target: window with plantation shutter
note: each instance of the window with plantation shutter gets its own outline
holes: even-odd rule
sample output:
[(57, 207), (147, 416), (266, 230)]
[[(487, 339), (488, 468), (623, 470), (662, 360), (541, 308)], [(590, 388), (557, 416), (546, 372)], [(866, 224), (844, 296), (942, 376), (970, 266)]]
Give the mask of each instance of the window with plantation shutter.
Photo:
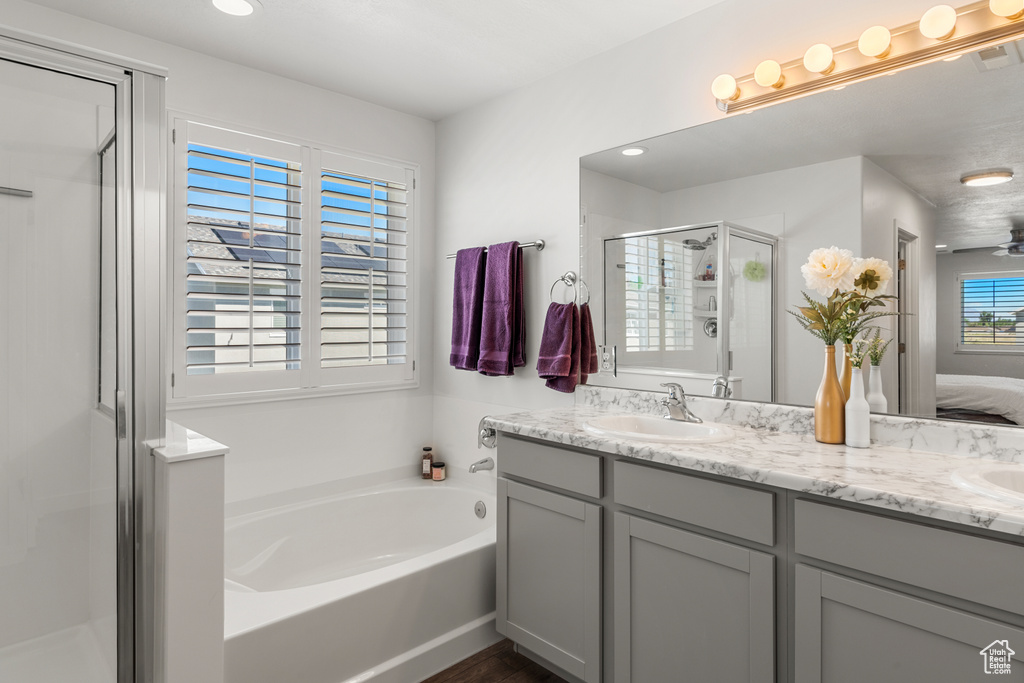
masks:
[(175, 125), (175, 267), (173, 397), (184, 398), (279, 390), (324, 392), (405, 385), (415, 380), (411, 354), (409, 270), (409, 223), (414, 169), (398, 163), (380, 162), (178, 119)]
[(192, 143), (188, 145), (188, 193), (186, 287), (186, 372), (191, 375), (258, 370), (296, 370), (300, 367), (301, 227), (301, 165)]
[(964, 351), (1024, 352), (1024, 271), (966, 274), (959, 274), (961, 300), (960, 331), (957, 350)]
[(402, 365), (407, 363), (407, 248), (408, 188), (404, 169), (324, 153), (321, 175), (320, 311), (321, 349), (320, 361), (323, 368), (353, 368), (378, 365)]

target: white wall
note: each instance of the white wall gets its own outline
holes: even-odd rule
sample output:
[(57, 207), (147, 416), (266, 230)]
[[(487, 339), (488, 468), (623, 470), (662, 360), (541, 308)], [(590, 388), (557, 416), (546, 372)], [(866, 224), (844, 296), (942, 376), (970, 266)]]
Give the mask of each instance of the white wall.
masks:
[(434, 126), (433, 122), (146, 38), (17, 0), (0, 0), (0, 23), (169, 68), (166, 96), (167, 109), (254, 128), (267, 133), (309, 140), (340, 149), (371, 153), (419, 164), (418, 271), (414, 274), (422, 313), (417, 322), (420, 333), (420, 354), (416, 362), (422, 383), (418, 390), (271, 404), (169, 411), (173, 419), (232, 447), (226, 462), (229, 501), (344, 477), (351, 471), (417, 465), (420, 446), (430, 441), (431, 423), (433, 278), (439, 264), (434, 247)]
[(578, 267), (578, 159), (586, 154), (720, 118), (708, 86), (719, 73), (749, 74), (760, 60), (771, 57), (784, 61), (798, 57), (814, 42), (841, 43), (856, 39), (863, 27), (878, 23), (895, 27), (918, 19), (933, 3), (929, 0), (866, 0), (856, 3), (817, 3), (810, 0), (788, 0), (785, 4), (740, 0), (728, 1), (514, 92), (448, 118), (438, 123), (438, 253), (450, 252), (464, 246), (506, 240), (544, 238), (550, 245), (544, 252), (527, 254), (527, 290), (528, 367), (511, 379), (495, 380), (447, 367), (450, 337), (451, 267), (440, 272), (436, 284), (435, 373), (435, 431), (454, 429), (471, 434), (485, 404), (527, 409), (569, 405), (573, 398), (545, 389), (533, 369), (549, 284), (563, 272)]
[(1020, 258), (992, 256), (988, 251), (962, 254), (942, 253), (937, 258), (938, 300), (937, 323), (938, 343), (937, 368), (939, 373), (1013, 377), (1024, 379), (1024, 360), (1018, 355), (975, 354), (955, 353), (955, 347), (960, 331), (960, 295), (957, 273), (981, 273), (1003, 271), (1024, 270), (1024, 264)]
[[(918, 339), (916, 358), (912, 355), (910, 360), (916, 367), (916, 379), (912, 379), (911, 413), (916, 415), (933, 416), (935, 409), (936, 327), (936, 273), (934, 207), (891, 175), (869, 160), (863, 159), (863, 229), (861, 255), (882, 258), (897, 267), (896, 228), (917, 237), (910, 247), (909, 261), (911, 270), (917, 269), (917, 312), (904, 321), (910, 340)], [(883, 391), (887, 399), (889, 412), (896, 412), (898, 408), (898, 354), (893, 342), (882, 361)], [(895, 335), (895, 318), (878, 320), (878, 326), (887, 331), (881, 335), (892, 339)], [(890, 283), (889, 294), (896, 294), (896, 281)]]

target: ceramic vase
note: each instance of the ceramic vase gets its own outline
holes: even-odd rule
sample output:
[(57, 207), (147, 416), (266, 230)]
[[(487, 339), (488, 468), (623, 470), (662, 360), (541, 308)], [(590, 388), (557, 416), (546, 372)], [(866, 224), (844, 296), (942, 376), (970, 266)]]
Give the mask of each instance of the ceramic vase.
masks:
[(821, 443), (842, 444), (845, 440), (844, 424), (845, 420), (845, 397), (836, 372), (835, 359), (835, 347), (828, 344), (825, 348), (825, 355), (824, 374), (815, 399), (814, 418), (815, 439)]
[(883, 414), (887, 412), (887, 401), (883, 393), (882, 382), (882, 378), (880, 366), (875, 365), (871, 365), (866, 399), (870, 407), (871, 413), (879, 413)]
[(842, 364), (839, 373), (839, 381), (845, 396), (849, 400), (851, 385), (851, 378), (852, 364), (851, 360), (852, 344), (843, 344), (844, 351)]
[(845, 407), (845, 442), (847, 446), (857, 448), (867, 448), (870, 444), (870, 407), (865, 397), (863, 377), (860, 368), (851, 367), (850, 380), (850, 392)]

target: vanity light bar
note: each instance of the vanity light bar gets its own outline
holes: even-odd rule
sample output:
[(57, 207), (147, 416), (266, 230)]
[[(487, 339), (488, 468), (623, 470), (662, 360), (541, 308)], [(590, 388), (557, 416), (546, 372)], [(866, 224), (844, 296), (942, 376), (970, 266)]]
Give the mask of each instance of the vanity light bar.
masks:
[(1014, 12), (1018, 5), (1024, 5), (1023, 0), (983, 0), (955, 10), (947, 5), (934, 7), (926, 12), (922, 20), (890, 30), (878, 25), (867, 29), (858, 40), (833, 48), (825, 44), (813, 45), (803, 57), (780, 65), (770, 60), (762, 63), (754, 73), (738, 79), (726, 74), (717, 77), (711, 87), (719, 108), (726, 113), (746, 111), (830, 89), (838, 89), (850, 84), (934, 61), (954, 59), (964, 54), (1024, 37), (1024, 9)]

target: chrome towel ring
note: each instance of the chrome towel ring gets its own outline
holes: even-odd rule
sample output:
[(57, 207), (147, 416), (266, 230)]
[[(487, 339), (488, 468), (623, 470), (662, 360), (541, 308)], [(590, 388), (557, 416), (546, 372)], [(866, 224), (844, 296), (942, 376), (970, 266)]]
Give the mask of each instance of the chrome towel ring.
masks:
[(560, 282), (572, 288), (573, 292), (573, 296), (570, 302), (578, 302), (580, 295), (580, 289), (586, 290), (586, 300), (581, 303), (589, 303), (591, 296), (589, 286), (572, 271), (568, 271), (557, 279), (552, 285), (549, 291), (549, 298), (551, 302), (555, 302), (554, 295), (555, 288)]

